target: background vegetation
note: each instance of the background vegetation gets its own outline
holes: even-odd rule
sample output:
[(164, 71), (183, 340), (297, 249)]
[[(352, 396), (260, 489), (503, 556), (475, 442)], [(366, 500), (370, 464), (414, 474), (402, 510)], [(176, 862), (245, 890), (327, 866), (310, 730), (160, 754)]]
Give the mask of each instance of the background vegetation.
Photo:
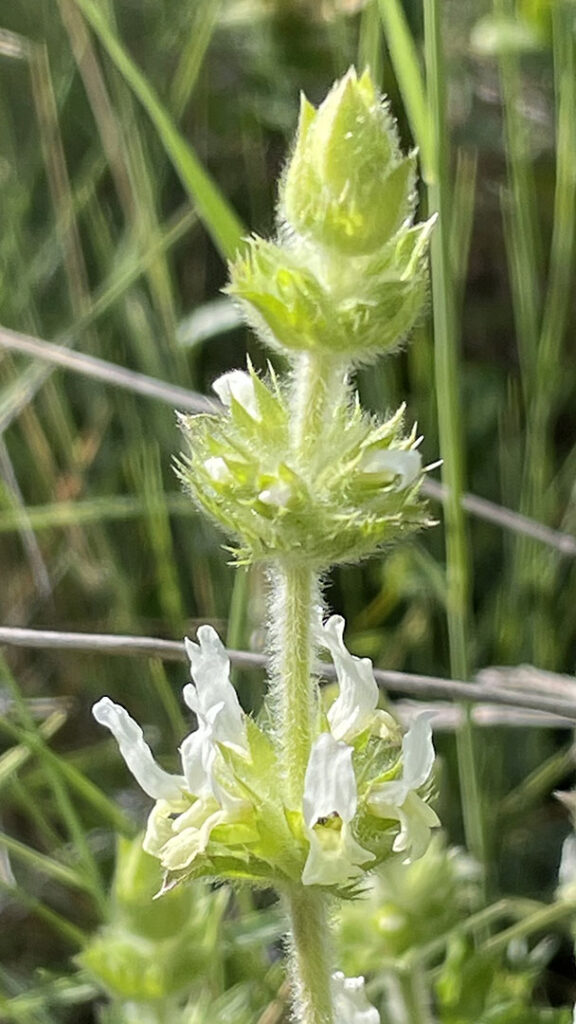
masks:
[[(175, 5), (167, 0), (16, 0), (0, 7), (0, 179), (3, 203), (0, 248), (0, 622), (12, 627), (179, 638), (201, 621), (213, 622), (234, 648), (261, 650), (264, 581), (258, 571), (232, 573), (219, 537), (180, 493), (170, 463), (180, 445), (173, 410), (185, 400), (167, 389), (148, 396), (126, 370), (203, 394), (218, 373), (243, 364), (246, 350), (260, 368), (267, 359), (219, 291), (226, 281), (226, 261), (246, 231), (271, 232), (277, 179), (294, 129), (300, 88), (316, 103), (351, 63), (371, 66), (398, 118), (405, 146), (420, 146), (423, 208), (442, 213), (432, 255), (434, 309), (401, 357), (383, 363), (360, 379), (365, 402), (381, 412), (404, 401), (423, 432), (425, 461), (444, 458), (445, 507), (431, 484), (431, 503), (441, 525), (384, 558), (340, 571), (328, 582), (327, 599), (347, 618), (350, 646), (383, 668), (463, 680), (497, 665), (572, 673), (575, 639), (574, 227), (576, 204), (576, 9), (570, 0), (369, 0), (193, 0)], [(132, 837), (146, 815), (115, 752), (89, 719), (90, 704), (104, 692), (128, 706), (159, 749), (172, 750), (186, 729), (178, 700), (185, 669), (160, 658), (114, 657), (96, 651), (2, 649), (1, 860), (0, 1017), (9, 1021), (93, 1021), (102, 987), (118, 996), (107, 1020), (129, 1020), (130, 990), (120, 994), (89, 943), (103, 924), (163, 942), (163, 925), (130, 918), (139, 899), (154, 889), (143, 867), (139, 893), (107, 895), (115, 859), (114, 832)], [(550, 793), (572, 781), (570, 721), (485, 711), (482, 728), (452, 738), (453, 716), (439, 720), (440, 809), (451, 843), (464, 843), (486, 866), (485, 884), (466, 882), (461, 914), (444, 925), (457, 944), (430, 953), (437, 1011), (442, 1020), (565, 1021), (550, 1007), (574, 1003), (569, 932), (575, 905), (553, 902), (550, 921), (537, 919), (554, 890), (567, 817)], [(197, 895), (188, 982), (162, 981), (179, 994), (211, 968), (209, 1004), (192, 996), (187, 1020), (255, 1021), (260, 1013), (282, 1014), (281, 970), (273, 954), (282, 925), (266, 899)], [(508, 671), (488, 677), (503, 690), (519, 683), (523, 696), (574, 698), (569, 680)], [(348, 943), (353, 970), (385, 973), (406, 949), (365, 947), (361, 929)], [(259, 706), (263, 677), (244, 671), (237, 678), (245, 706)], [(462, 882), (451, 855), (437, 853), (450, 900)], [(498, 909), (474, 930), (470, 949), (461, 922), (484, 905)], [(517, 920), (532, 922), (517, 934), (490, 933)], [(81, 357), (96, 357), (121, 369), (112, 381), (107, 367)], [(409, 920), (416, 946), (432, 941)], [(469, 976), (480, 980), (475, 1005), (470, 998)], [(429, 867), (427, 893), (439, 881)], [(69, 961), (84, 949), (82, 968)], [(485, 1016), (500, 1005), (508, 1016)]]

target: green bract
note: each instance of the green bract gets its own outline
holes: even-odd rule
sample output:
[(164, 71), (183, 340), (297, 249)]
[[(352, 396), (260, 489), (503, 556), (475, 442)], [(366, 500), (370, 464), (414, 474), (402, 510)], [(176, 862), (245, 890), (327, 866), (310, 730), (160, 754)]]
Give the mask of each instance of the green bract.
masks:
[(400, 152), (396, 130), (387, 109), (383, 104), (367, 71), (358, 79), (352, 68), (334, 87), (317, 111), (303, 96), (296, 144), (281, 185), (280, 206), (282, 216), (296, 231), (320, 244), (350, 255), (369, 254), (385, 243), (414, 211), (415, 159), (413, 155), (403, 158)]
[[(197, 504), (227, 531), (236, 544), (234, 557), (239, 564), (279, 558), (293, 564), (302, 563), (319, 567), (356, 560), (428, 523), (425, 510), (417, 496), (422, 473), (415, 434), (402, 435), (403, 409), (382, 424), (362, 412), (356, 396), (337, 407), (320, 445), (304, 465), (295, 456), (291, 445), (288, 410), (283, 393), (273, 375), (268, 386), (252, 370), (249, 375), (236, 371), (220, 380), (234, 376), (234, 384), (242, 387), (242, 401), (230, 394), (228, 413), (179, 417), (189, 451), (178, 463), (178, 473)], [(252, 383), (253, 400), (247, 401), (247, 381)]]
[(318, 261), (316, 267), (310, 253), (303, 259), (304, 253), (258, 238), (251, 239), (247, 254), (234, 265), (229, 293), (241, 299), (247, 320), (269, 345), (282, 351), (317, 351), (352, 362), (368, 361), (385, 351), (389, 351), (404, 339), (418, 319), (427, 296), (427, 251), (430, 232), (434, 222), (430, 221), (400, 232), (377, 252), (356, 261), (344, 261), (337, 276), (331, 261)]

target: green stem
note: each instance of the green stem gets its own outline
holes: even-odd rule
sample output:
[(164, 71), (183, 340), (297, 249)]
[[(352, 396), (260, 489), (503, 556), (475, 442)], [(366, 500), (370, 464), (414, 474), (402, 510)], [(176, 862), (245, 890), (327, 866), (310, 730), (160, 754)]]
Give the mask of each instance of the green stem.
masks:
[(295, 1019), (299, 1024), (333, 1024), (332, 1001), (330, 987), (331, 972), (329, 930), (326, 908), (326, 899), (323, 894), (302, 888), (294, 888), (288, 897), (291, 919), (291, 963), (296, 1014)]
[(321, 460), (325, 454), (321, 442), (327, 423), (344, 397), (347, 375), (345, 364), (339, 361), (329, 362), (325, 356), (321, 357), (311, 353), (302, 353), (295, 370), (293, 380), (293, 401), (294, 421), (292, 433), (293, 450), (300, 470), (306, 473), (314, 470), (317, 461)]
[(305, 774), (312, 742), (313, 729), (317, 711), (317, 685), (312, 676), (311, 667), (313, 641), (311, 624), (315, 605), (319, 602), (317, 577), (308, 567), (296, 565), (276, 568), (274, 575), (274, 595), (272, 607), (272, 635), (275, 652), (272, 692), (276, 715), (276, 733), (284, 775), (288, 806), (300, 807), (302, 799)]
[(532, 915), (521, 920), (488, 940), (483, 944), (482, 949), (487, 952), (493, 953), (505, 951), (513, 940), (522, 939), (536, 932), (544, 932), (566, 919), (573, 920), (576, 912), (576, 903), (572, 900), (560, 900), (539, 910)]
[[(274, 669), (271, 690), (275, 710), (276, 734), (284, 777), (286, 806), (297, 808), (302, 806), (305, 776), (312, 744), (317, 732), (318, 686), (312, 674), (313, 626), (320, 600), (318, 574), (313, 567), (300, 560), (286, 560), (273, 567), (274, 587), (270, 627)], [(295, 1019), (300, 1024), (332, 1024), (330, 947), (325, 897), (312, 889), (294, 885), (287, 896), (291, 921), (291, 966)], [(331, 363), (309, 354), (303, 354), (294, 371), (292, 397), (292, 447), (296, 466), (304, 476), (313, 472), (316, 459), (321, 459), (321, 442), (326, 426), (345, 393), (346, 373), (341, 363)]]
[[(439, 0), (424, 0), (427, 75), (430, 117), (430, 159), (427, 171), (427, 183), (430, 209), (438, 211), (439, 219), (432, 240), (431, 253), (438, 419), (443, 482), (448, 486), (445, 506), (447, 575), (447, 608), (451, 671), (454, 678), (469, 678), (469, 607), (470, 601), (469, 554), (461, 499), (463, 488), (462, 418), (459, 397), (458, 354), (454, 289), (449, 251), (450, 193), (444, 64)], [(457, 735), (458, 758), (465, 829), (468, 845), (480, 863), (486, 863), (484, 834), (479, 787), (475, 763), (470, 709), (466, 709), (463, 725)]]

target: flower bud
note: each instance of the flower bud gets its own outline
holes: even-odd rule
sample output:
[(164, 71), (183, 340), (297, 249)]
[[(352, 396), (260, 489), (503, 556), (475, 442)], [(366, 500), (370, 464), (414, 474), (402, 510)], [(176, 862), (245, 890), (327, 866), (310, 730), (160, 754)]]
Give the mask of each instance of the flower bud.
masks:
[(296, 145), (281, 187), (281, 212), (286, 221), (301, 234), (327, 247), (349, 254), (367, 254), (382, 246), (412, 213), (414, 208), (415, 154), (402, 158), (395, 128), (389, 113), (382, 103), (368, 72), (357, 78), (356, 71), (352, 69), (337, 83), (317, 110), (303, 97)]
[(249, 373), (239, 370), (234, 370), (221, 375), (211, 386), (224, 405), (230, 407), (233, 401), (243, 408), (255, 420), (260, 420), (260, 416), (253, 378)]

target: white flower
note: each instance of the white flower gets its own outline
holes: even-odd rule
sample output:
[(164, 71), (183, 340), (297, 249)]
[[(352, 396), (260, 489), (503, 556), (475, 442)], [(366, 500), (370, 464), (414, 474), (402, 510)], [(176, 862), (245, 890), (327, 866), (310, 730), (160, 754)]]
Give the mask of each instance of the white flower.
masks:
[(246, 728), (243, 713), (235, 690), (230, 681), (230, 662), (226, 651), (214, 628), (204, 624), (197, 631), (198, 645), (185, 637), (185, 647), (190, 661), (192, 682), (184, 687), (183, 694), (185, 702), (198, 718), (198, 728), (184, 740), (180, 749), (184, 773), (191, 793), (200, 796), (212, 793), (222, 805), (232, 806), (236, 801), (217, 782), (212, 769), (217, 753), (217, 744), (221, 743), (240, 752), (247, 752)]
[(244, 751), (247, 745), (244, 717), (236, 692), (230, 681), (230, 661), (225, 648), (214, 629), (209, 625), (200, 626), (197, 632), (198, 644), (186, 638), (185, 647), (190, 661), (192, 682), (184, 687), (183, 696), (187, 705), (197, 716), (200, 722), (210, 727), (214, 740)]
[(358, 877), (363, 873), (361, 867), (374, 859), (374, 855), (361, 847), (354, 838), (350, 824), (356, 812), (358, 799), (356, 781), (352, 764), (353, 749), (342, 742), (337, 742), (330, 733), (322, 733), (313, 744), (306, 771), (303, 801), (303, 817), (310, 848), (302, 876), (303, 885), (323, 885), (344, 884)]
[(364, 989), (364, 981), (363, 977), (349, 978), (345, 977), (341, 971), (332, 974), (332, 993), (334, 1016), (334, 1024), (380, 1024), (380, 1016), (376, 1008), (368, 1002)]
[(198, 727), (183, 740), (180, 750), (183, 775), (171, 775), (157, 765), (139, 727), (124, 708), (104, 696), (92, 709), (96, 720), (110, 729), (118, 743), (123, 758), (142, 789), (157, 802), (149, 818), (144, 848), (160, 858), (165, 867), (174, 870), (187, 866), (199, 852), (204, 852), (213, 828), (221, 822), (238, 820), (246, 809), (245, 802), (229, 791), (214, 770), (220, 744), (227, 745), (242, 753), (247, 753), (246, 728), (242, 711), (230, 679), (230, 665), (226, 651), (215, 631), (208, 625), (198, 629), (198, 644), (185, 640), (186, 648), (190, 660), (193, 682), (184, 688), (184, 700), (198, 718)]
[(343, 637), (345, 622), (343, 618), (335, 615), (330, 617), (320, 628), (317, 635), (318, 642), (329, 651), (335, 666), (340, 690), (339, 696), (328, 711), (328, 719), (333, 737), (337, 740), (351, 741), (369, 725), (378, 702), (378, 687), (373, 674), (372, 664), (368, 658), (359, 658), (350, 654), (344, 644)]
[(230, 407), (233, 398), (255, 420), (259, 422), (261, 418), (253, 380), (249, 373), (239, 370), (233, 370), (222, 375), (213, 383), (212, 387), (224, 405)]
[(400, 822), (400, 833), (396, 836), (393, 846), (394, 851), (406, 853), (406, 862), (417, 859), (426, 851), (430, 836), (430, 829), (440, 824), (436, 812), (415, 792), (429, 779), (434, 761), (434, 751), (429, 714), (421, 714), (416, 719), (403, 739), (402, 748), (402, 777), (390, 781), (374, 784), (369, 794), (367, 804), (369, 811), (377, 817), (395, 819)]
[(421, 456), (415, 449), (404, 450), (394, 449), (377, 449), (366, 452), (360, 464), (360, 470), (364, 473), (384, 478), (383, 482), (387, 485), (394, 484), (394, 490), (400, 491), (405, 489), (421, 474)]
[(149, 746), (144, 739), (142, 730), (123, 707), (113, 702), (108, 697), (104, 697), (92, 707), (92, 713), (97, 721), (108, 728), (114, 735), (126, 764), (141, 787), (149, 796), (156, 800), (162, 799), (169, 800), (178, 798), (186, 787), (186, 779), (182, 776), (172, 775), (162, 769), (155, 761)]

